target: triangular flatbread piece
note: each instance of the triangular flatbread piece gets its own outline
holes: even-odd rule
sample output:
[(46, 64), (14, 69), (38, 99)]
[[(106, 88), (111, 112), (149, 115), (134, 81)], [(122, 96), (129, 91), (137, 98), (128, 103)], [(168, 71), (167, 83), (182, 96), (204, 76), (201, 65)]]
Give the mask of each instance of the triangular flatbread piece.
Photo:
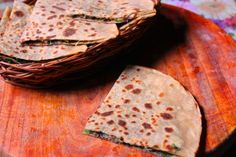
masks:
[(126, 144), (144, 149), (154, 153), (163, 152), (174, 155), (185, 157), (194, 157), (199, 145), (201, 130), (201, 114), (197, 103), (192, 95), (178, 82), (171, 77), (155, 70), (137, 66), (129, 66), (124, 71), (114, 85), (102, 104), (97, 110), (89, 119), (85, 127), (85, 133), (101, 138), (113, 141), (114, 142)]
[(86, 21), (79, 19), (74, 19), (71, 17), (65, 16), (65, 12), (69, 6), (71, 2), (70, 1), (58, 0), (57, 1), (51, 0), (38, 0), (35, 5), (34, 9), (23, 34), (21, 38), (21, 43), (26, 43), (30, 45), (38, 45), (59, 44), (73, 45), (86, 44), (91, 44), (98, 43), (117, 37), (119, 33), (117, 26), (114, 24), (109, 24), (93, 21)]

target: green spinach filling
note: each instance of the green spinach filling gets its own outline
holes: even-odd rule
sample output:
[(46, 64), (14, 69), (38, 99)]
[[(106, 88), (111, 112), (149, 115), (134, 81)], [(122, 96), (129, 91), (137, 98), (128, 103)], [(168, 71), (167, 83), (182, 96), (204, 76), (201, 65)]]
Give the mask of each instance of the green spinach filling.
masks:
[(91, 20), (106, 22), (110, 22), (121, 23), (129, 22), (129, 19), (127, 18), (106, 18), (98, 17), (89, 15), (81, 14), (77, 14), (79, 15), (74, 15), (71, 17), (75, 18), (79, 18)]
[(21, 44), (24, 46), (46, 46), (59, 45), (64, 44), (62, 45), (75, 46), (86, 44), (94, 43), (97, 41), (84, 41), (68, 40), (41, 40), (43, 41), (39, 40), (34, 40), (36, 41), (29, 40), (31, 41), (27, 41)]
[[(119, 139), (114, 136), (111, 136), (106, 134), (102, 132), (99, 132), (85, 129), (83, 132), (83, 134), (89, 135), (99, 138), (106, 140), (107, 140), (111, 141), (115, 143), (122, 144), (132, 147), (135, 147), (141, 149), (145, 151), (159, 155), (162, 155), (164, 157), (171, 157), (174, 155), (167, 152), (159, 150), (155, 150), (149, 147), (145, 147), (134, 145), (133, 145), (126, 143)], [(172, 145), (173, 149), (178, 150), (180, 150), (180, 148), (178, 147), (174, 144)]]

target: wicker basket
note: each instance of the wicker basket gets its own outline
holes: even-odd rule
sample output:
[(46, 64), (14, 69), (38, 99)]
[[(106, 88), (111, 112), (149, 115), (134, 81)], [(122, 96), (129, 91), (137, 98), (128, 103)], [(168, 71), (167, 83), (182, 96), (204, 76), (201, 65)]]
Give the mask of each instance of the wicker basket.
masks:
[[(89, 68), (100, 61), (125, 52), (124, 50), (131, 46), (138, 39), (144, 34), (148, 27), (155, 18), (155, 12), (154, 12), (141, 16), (124, 25), (120, 29), (120, 34), (117, 38), (106, 41), (92, 46), (88, 48), (86, 52), (82, 54), (71, 55), (71, 56), (49, 61), (45, 62), (25, 62), (23, 63), (9, 57), (1, 56), (0, 61), (0, 73), (4, 80), (10, 83), (26, 87), (41, 88), (51, 86), (59, 83), (64, 81), (63, 79), (67, 77), (68, 75), (71, 76), (71, 74), (76, 73), (76, 76), (80, 77), (84, 77), (84, 71)], [(79, 75), (83, 70), (83, 74)]]

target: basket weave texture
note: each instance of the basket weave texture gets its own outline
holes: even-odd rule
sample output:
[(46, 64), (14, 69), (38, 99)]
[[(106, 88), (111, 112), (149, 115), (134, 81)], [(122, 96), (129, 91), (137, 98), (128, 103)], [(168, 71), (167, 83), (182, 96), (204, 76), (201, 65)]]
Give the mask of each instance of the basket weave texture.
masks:
[(20, 62), (16, 59), (5, 56), (0, 56), (0, 74), (4, 79), (6, 81), (12, 84), (27, 87), (37, 88), (41, 88), (51, 86), (59, 83), (60, 82), (64, 82), (64, 80), (68, 75), (71, 76), (74, 72), (78, 78), (83, 77), (83, 74), (79, 75), (83, 70), (83, 72), (92, 67), (97, 63), (102, 60), (110, 58), (115, 55), (124, 53), (131, 45), (141, 37), (155, 18), (156, 12), (154, 12), (138, 17), (135, 19), (119, 28), (120, 33), (118, 37), (101, 43), (90, 46), (86, 52), (65, 57), (53, 60), (37, 62)]

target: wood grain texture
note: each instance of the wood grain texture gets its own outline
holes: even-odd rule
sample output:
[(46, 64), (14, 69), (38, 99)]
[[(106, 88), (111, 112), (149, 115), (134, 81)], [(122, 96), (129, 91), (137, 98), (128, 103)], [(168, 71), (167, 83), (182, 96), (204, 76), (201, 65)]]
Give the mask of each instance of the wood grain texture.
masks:
[(45, 157), (49, 156), (66, 157), (109, 157), (148, 157), (154, 156), (140, 150), (87, 136), (82, 134), (83, 129), (88, 118), (96, 109), (109, 91), (117, 77), (127, 64), (137, 64), (155, 68), (174, 77), (193, 93), (200, 105), (203, 115), (203, 133), (201, 139), (200, 154), (207, 153), (214, 151), (222, 152), (235, 138), (234, 133), (236, 126), (236, 43), (224, 32), (213, 23), (187, 11), (163, 4), (161, 13), (152, 27), (144, 36), (140, 42), (130, 55), (115, 60), (112, 65), (101, 71), (95, 75), (85, 80), (76, 81), (70, 84), (59, 87), (53, 89), (41, 90), (28, 89), (14, 86), (6, 83), (0, 79), (0, 157)]

